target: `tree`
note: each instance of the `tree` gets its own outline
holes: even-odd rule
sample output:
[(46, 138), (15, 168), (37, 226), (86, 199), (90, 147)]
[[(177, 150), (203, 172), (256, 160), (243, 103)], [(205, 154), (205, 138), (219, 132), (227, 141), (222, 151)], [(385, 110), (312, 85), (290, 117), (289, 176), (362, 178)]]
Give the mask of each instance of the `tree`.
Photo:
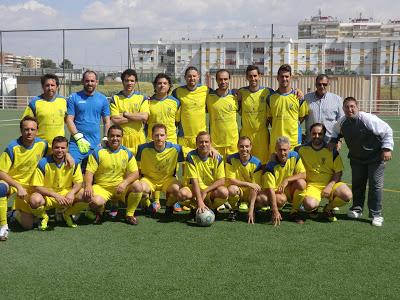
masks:
[(60, 64), (60, 68), (63, 68), (63, 67), (65, 63), (65, 67), (64, 68), (67, 69), (73, 69), (73, 65), (71, 61), (68, 59), (64, 59), (62, 63)]
[(54, 68), (52, 69), (56, 68), (56, 63), (54, 62), (50, 59), (42, 59), (41, 62), (41, 68)]

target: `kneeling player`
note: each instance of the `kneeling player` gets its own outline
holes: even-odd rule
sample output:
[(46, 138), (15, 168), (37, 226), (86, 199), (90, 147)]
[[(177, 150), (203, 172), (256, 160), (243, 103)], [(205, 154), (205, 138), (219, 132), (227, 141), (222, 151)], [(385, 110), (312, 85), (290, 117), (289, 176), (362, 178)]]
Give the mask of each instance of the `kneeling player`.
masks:
[(37, 119), (26, 115), (20, 122), (20, 126), (21, 136), (10, 143), (0, 157), (0, 240), (3, 241), (7, 240), (8, 236), (7, 211), (7, 198), (16, 195), (15, 203), (16, 213), (16, 219), (24, 229), (31, 229), (33, 226), (33, 219), (32, 210), (28, 202), (30, 190), (29, 186), (31, 178), (39, 161), (47, 151), (47, 142), (41, 139), (36, 137), (38, 126)]
[(197, 212), (203, 212), (209, 208), (216, 209), (227, 201), (228, 195), (228, 189), (224, 186), (225, 182), (225, 175), (223, 159), (219, 154), (216, 158), (211, 158), (211, 140), (210, 135), (206, 132), (202, 131), (197, 135), (196, 140), (197, 148), (188, 153), (186, 160), (185, 171), (185, 177), (188, 182), (190, 182), (190, 187), (186, 188), (190, 193), (190, 197), (194, 196), (196, 199)]
[(238, 204), (240, 200), (239, 211), (248, 212), (248, 204), (253, 203), (261, 189), (260, 184), (262, 170), (262, 166), (260, 160), (254, 156), (251, 156), (252, 144), (249, 138), (245, 136), (239, 138), (237, 147), (239, 152), (228, 156), (226, 162), (225, 169), (226, 167), (226, 176), (228, 183), (229, 198), (228, 201), (232, 208), (230, 218), (233, 222), (236, 217), (235, 209), (236, 211)]
[[(154, 124), (152, 128), (152, 137), (153, 141), (139, 146), (136, 158), (140, 169), (141, 179), (132, 184), (133, 197), (139, 202), (143, 197), (147, 202), (150, 194), (160, 191), (164, 192), (167, 196), (166, 213), (171, 215), (174, 211), (181, 211), (178, 201), (182, 201), (191, 198), (188, 190), (182, 189), (182, 185), (175, 176), (176, 168), (178, 163), (184, 160), (183, 155), (182, 146), (170, 142), (166, 142), (167, 136), (167, 130), (165, 125), (161, 124)], [(152, 210), (155, 214), (160, 207), (160, 205), (158, 201), (152, 202)]]
[[(270, 206), (272, 211), (272, 222), (274, 226), (279, 225), (282, 218), (278, 209), (284, 206), (287, 201), (291, 201), (294, 203), (300, 202), (300, 193), (305, 189), (306, 185), (305, 179), (306, 177), (305, 169), (298, 153), (294, 151), (290, 151), (290, 143), (288, 137), (279, 137), (276, 142), (275, 152), (275, 157), (268, 162), (263, 172), (262, 179), (263, 190), (257, 198), (257, 204), (261, 206)], [(249, 213), (249, 223), (254, 223), (253, 205), (250, 206)], [(291, 215), (297, 222), (301, 222), (297, 215)]]
[(310, 128), (311, 142), (296, 149), (302, 159), (304, 165), (306, 170), (307, 178), (306, 177), (307, 185), (304, 195), (303, 205), (306, 211), (311, 213), (311, 216), (317, 216), (320, 201), (322, 197), (329, 199), (329, 203), (324, 208), (324, 215), (328, 220), (332, 222), (337, 220), (334, 214), (333, 209), (344, 205), (350, 201), (352, 197), (352, 192), (346, 184), (340, 181), (343, 169), (343, 164), (340, 156), (336, 149), (330, 151), (324, 141), (326, 130), (324, 125), (320, 123), (315, 123)]
[(64, 211), (64, 218), (69, 219), (72, 214), (77, 214), (86, 207), (88, 202), (92, 210), (96, 211), (96, 216), (95, 223), (100, 223), (101, 221), (105, 203), (110, 200), (113, 199), (127, 203), (126, 218), (127, 223), (137, 225), (137, 220), (134, 216), (134, 212), (138, 204), (130, 192), (131, 185), (139, 176), (136, 161), (131, 151), (121, 145), (123, 134), (122, 128), (118, 125), (112, 125), (108, 131), (108, 143), (106, 147), (102, 148), (97, 148), (89, 157), (88, 163), (84, 178), (85, 188), (78, 193), (77, 197), (80, 201), (71, 208)]
[[(40, 229), (46, 231), (49, 218), (45, 210), (51, 209), (65, 209), (73, 204), (76, 194), (81, 188), (83, 180), (80, 164), (77, 164), (73, 167), (66, 166), (65, 161), (68, 149), (68, 140), (62, 136), (56, 136), (52, 142), (52, 154), (41, 159), (32, 177), (31, 184), (35, 189), (31, 196), (29, 201), (34, 215), (42, 218)], [(67, 225), (71, 226), (71, 220), (67, 219)]]

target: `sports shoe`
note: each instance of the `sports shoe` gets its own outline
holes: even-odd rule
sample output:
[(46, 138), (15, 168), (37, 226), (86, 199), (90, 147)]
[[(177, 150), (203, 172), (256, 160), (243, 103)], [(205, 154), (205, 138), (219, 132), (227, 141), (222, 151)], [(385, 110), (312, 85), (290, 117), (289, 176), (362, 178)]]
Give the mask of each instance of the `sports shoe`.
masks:
[(113, 202), (111, 203), (110, 212), (109, 210), (108, 214), (111, 219), (115, 219), (116, 218), (118, 214), (118, 210), (119, 206), (118, 207), (118, 202)]
[(372, 225), (374, 226), (381, 227), (383, 224), (384, 218), (381, 216), (374, 216), (372, 220)]
[(216, 211), (219, 212), (223, 211), (225, 209), (225, 205), (224, 204), (220, 205), (219, 207), (217, 207)]
[(96, 212), (94, 221), (93, 223), (97, 225), (100, 225), (101, 224), (103, 220), (102, 219), (102, 215), (101, 213), (97, 213)]
[(239, 211), (242, 212), (248, 212), (248, 203), (246, 202), (241, 202), (239, 206)]
[(77, 226), (78, 225), (74, 223), (72, 217), (69, 215), (65, 215), (67, 214), (63, 213), (63, 218), (66, 223), (68, 227), (72, 228), (76, 228)]
[(260, 208), (260, 211), (265, 212), (269, 211), (270, 210), (270, 206), (264, 206)]
[(228, 215), (228, 220), (232, 222), (235, 222), (237, 218), (237, 214), (236, 211), (232, 210), (231, 209), (229, 216)]
[(0, 241), (6, 241), (8, 239), (9, 229), (7, 224), (0, 227)]
[(324, 217), (325, 218), (329, 220), (331, 222), (336, 222), (337, 220), (337, 219), (333, 210), (332, 208), (332, 210), (328, 210), (326, 209), (327, 205), (325, 205), (323, 213)]
[(182, 208), (181, 206), (177, 201), (173, 206), (173, 211), (176, 212), (182, 212)]
[(85, 217), (89, 219), (90, 220), (94, 221), (96, 219), (96, 215), (92, 210), (88, 209), (87, 209), (85, 213)]
[(318, 212), (318, 208), (315, 209), (308, 213), (310, 218), (313, 219), (317, 219), (319, 215)]
[(362, 216), (362, 212), (358, 212), (354, 210), (352, 210), (350, 209), (347, 214), (348, 217), (352, 219), (358, 219)]
[(49, 217), (47, 214), (44, 214), (42, 219), (38, 228), (40, 229), (38, 230), (44, 231), (48, 229), (48, 225)]
[(339, 207), (335, 207), (332, 209), (336, 212), (340, 211), (340, 208)]
[(291, 212), (288, 217), (289, 220), (298, 224), (301, 225), (305, 223), (304, 219), (302, 218), (298, 212)]
[(155, 201), (151, 203), (151, 210), (153, 214), (156, 214), (157, 212), (161, 207), (160, 203), (156, 201)]
[(126, 222), (131, 225), (138, 225), (138, 221), (136, 217), (134, 216), (126, 216)]

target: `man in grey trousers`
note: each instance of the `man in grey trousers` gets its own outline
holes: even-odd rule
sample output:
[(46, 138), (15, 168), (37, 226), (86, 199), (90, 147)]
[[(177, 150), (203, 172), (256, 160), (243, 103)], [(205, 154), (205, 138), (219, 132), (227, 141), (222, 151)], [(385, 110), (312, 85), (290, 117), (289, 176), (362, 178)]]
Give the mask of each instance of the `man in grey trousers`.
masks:
[(340, 118), (334, 127), (330, 145), (333, 148), (341, 136), (343, 136), (348, 147), (349, 151), (348, 155), (352, 171), (352, 182), (353, 204), (348, 213), (348, 217), (356, 219), (361, 217), (363, 209), (367, 182), (369, 183), (368, 200), (369, 215), (372, 219), (372, 226), (383, 226), (382, 208), (385, 162), (391, 160), (394, 143), (393, 140), (393, 132), (389, 125), (375, 115), (360, 111), (357, 100), (352, 97), (346, 97), (343, 102), (344, 117)]

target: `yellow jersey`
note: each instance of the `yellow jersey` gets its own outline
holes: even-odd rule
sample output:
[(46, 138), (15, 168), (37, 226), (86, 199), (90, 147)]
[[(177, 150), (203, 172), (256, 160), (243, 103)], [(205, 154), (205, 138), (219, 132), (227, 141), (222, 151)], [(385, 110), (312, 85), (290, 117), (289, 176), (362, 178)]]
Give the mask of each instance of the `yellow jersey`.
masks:
[(308, 107), (307, 102), (302, 99), (298, 99), (293, 89), (290, 93), (282, 94), (275, 92), (269, 95), (267, 99), (268, 112), (268, 117), (272, 120), (270, 136), (270, 151), (271, 153), (275, 152), (276, 141), (278, 137), (284, 136), (289, 137), (291, 149), (292, 149), (301, 144), (301, 140), (302, 136), (300, 123), (299, 119), (307, 116), (308, 112)]
[(43, 99), (42, 95), (31, 99), (22, 116), (21, 119), (26, 116), (30, 116), (36, 118), (38, 122), (38, 131), (37, 136), (47, 141), (50, 148), (54, 137), (59, 136), (65, 136), (64, 121), (66, 115), (67, 109), (67, 100), (59, 95), (50, 100)]
[(140, 145), (137, 152), (136, 157), (140, 170), (141, 175), (149, 179), (156, 184), (161, 184), (167, 179), (175, 176), (177, 164), (184, 161), (182, 146), (168, 142), (166, 142), (165, 147), (161, 152), (157, 151), (154, 146), (154, 142), (150, 142), (145, 144)]
[(19, 183), (24, 186), (29, 186), (32, 176), (39, 162), (46, 153), (48, 145), (47, 142), (39, 138), (35, 138), (34, 142), (30, 147), (25, 147), (22, 143), (22, 138), (20, 137), (10, 143), (0, 157), (0, 170), (6, 173)]
[(306, 172), (304, 166), (300, 157), (298, 153), (294, 151), (290, 151), (286, 163), (282, 164), (275, 160), (270, 160), (265, 167), (263, 172), (262, 179), (262, 187), (266, 189), (267, 188), (277, 189), (284, 179), (293, 175)]
[(237, 118), (238, 104), (237, 97), (230, 90), (226, 96), (219, 96), (216, 91), (210, 90), (206, 101), (206, 105), (209, 116), (209, 121), (210, 125), (209, 128), (213, 147), (225, 147), (238, 144), (238, 131)]
[(165, 125), (167, 129), (167, 141), (174, 143), (177, 143), (177, 132), (176, 123), (178, 120), (178, 115), (180, 111), (180, 107), (181, 105), (179, 100), (172, 96), (167, 96), (162, 99), (157, 99), (154, 94), (148, 101), (149, 103), (149, 110), (150, 114), (146, 126), (147, 138), (148, 142), (152, 140), (152, 129), (155, 124), (159, 123)]
[(261, 184), (262, 166), (261, 162), (256, 156), (251, 156), (247, 162), (243, 163), (240, 159), (239, 153), (235, 153), (228, 156), (226, 162), (225, 166), (226, 178), (229, 179), (235, 179), (246, 182)]
[(73, 167), (67, 167), (64, 162), (57, 164), (54, 159), (51, 155), (45, 157), (40, 160), (38, 165), (32, 177), (31, 182), (31, 186), (46, 187), (58, 193), (64, 190), (71, 190), (74, 184), (83, 182), (83, 178), (80, 164), (77, 164)]
[(195, 138), (200, 131), (206, 131), (206, 99), (209, 92), (209, 87), (202, 85), (198, 85), (195, 90), (191, 91), (186, 86), (182, 86), (177, 88), (172, 92), (172, 96), (179, 100), (181, 104), (181, 109), (179, 117), (178, 132), (179, 137)]
[(341, 158), (337, 150), (329, 151), (325, 144), (322, 149), (315, 150), (310, 142), (304, 145), (297, 147), (296, 150), (299, 154), (306, 170), (306, 179), (307, 183), (317, 186), (324, 187), (329, 183), (334, 173), (343, 172), (343, 163)]
[(190, 179), (197, 179), (199, 183), (200, 189), (205, 189), (216, 181), (220, 179), (225, 178), (225, 173), (223, 160), (222, 156), (218, 155), (215, 159), (208, 157), (204, 159), (199, 156), (196, 149), (188, 153), (186, 160), (185, 169), (185, 178), (187, 182), (190, 182)]
[(255, 92), (250, 91), (249, 87), (241, 87), (238, 92), (241, 97), (240, 109), (242, 126), (240, 136), (251, 136), (255, 132), (262, 131), (267, 132), (267, 107), (266, 102), (267, 98), (273, 90), (268, 88), (261, 87)]
[[(148, 101), (146, 96), (136, 91), (126, 98), (122, 91), (112, 97), (110, 101), (110, 109), (111, 117), (118, 116), (124, 112), (133, 113), (138, 113), (140, 112), (149, 113), (149, 106)], [(135, 134), (144, 134), (143, 130), (144, 126), (143, 122), (133, 122), (131, 121), (121, 125), (124, 131), (124, 135)]]
[(137, 163), (134, 156), (130, 150), (123, 146), (120, 146), (117, 150), (113, 151), (109, 148), (96, 148), (89, 157), (86, 170), (94, 174), (94, 183), (95, 183), (105, 188), (110, 187), (115, 187), (125, 179), (128, 174), (138, 171)]

